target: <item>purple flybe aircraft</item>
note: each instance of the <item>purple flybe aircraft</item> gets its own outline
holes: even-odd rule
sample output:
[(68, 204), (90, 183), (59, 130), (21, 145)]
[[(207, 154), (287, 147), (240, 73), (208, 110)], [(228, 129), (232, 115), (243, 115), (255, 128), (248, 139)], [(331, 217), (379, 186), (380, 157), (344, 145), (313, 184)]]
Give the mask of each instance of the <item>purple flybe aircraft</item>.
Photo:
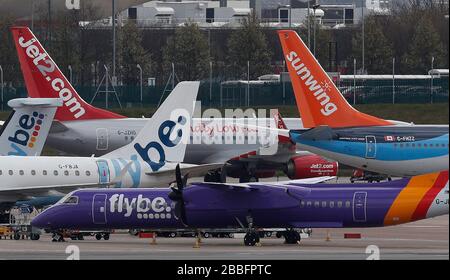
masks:
[(52, 231), (55, 239), (61, 236), (63, 230), (145, 229), (210, 229), (215, 228), (246, 229), (247, 233), (244, 239), (245, 245), (252, 246), (259, 242), (259, 235), (255, 228), (286, 228), (285, 237), (287, 243), (294, 244), (301, 240), (295, 228), (381, 227), (405, 223), (437, 216), (449, 213), (448, 200), (449, 196), (448, 171), (411, 177), (388, 182), (372, 184), (317, 184), (313, 185), (294, 181), (279, 183), (224, 184), (220, 183), (192, 183), (186, 187), (186, 177), (182, 179), (180, 169), (176, 168), (176, 187), (160, 189), (85, 189), (72, 192), (53, 206), (45, 210), (32, 221), (33, 226)]

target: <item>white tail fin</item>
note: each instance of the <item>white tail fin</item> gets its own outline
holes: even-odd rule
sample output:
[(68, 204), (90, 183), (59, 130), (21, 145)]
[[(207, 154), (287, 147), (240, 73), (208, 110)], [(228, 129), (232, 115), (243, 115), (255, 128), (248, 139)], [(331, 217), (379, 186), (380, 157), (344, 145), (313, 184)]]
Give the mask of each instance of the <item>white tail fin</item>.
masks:
[(9, 101), (8, 104), (14, 110), (4, 124), (0, 131), (0, 155), (7, 156), (40, 156), (45, 143), (55, 115), (57, 108), (63, 105), (62, 99), (38, 98), (23, 98)]
[(200, 82), (181, 82), (175, 88), (147, 123), (132, 143), (103, 156), (105, 158), (129, 158), (133, 155), (137, 155), (138, 159), (147, 163), (153, 171), (157, 171), (163, 167), (166, 162), (183, 162), (187, 144), (190, 138), (190, 124), (199, 88)]

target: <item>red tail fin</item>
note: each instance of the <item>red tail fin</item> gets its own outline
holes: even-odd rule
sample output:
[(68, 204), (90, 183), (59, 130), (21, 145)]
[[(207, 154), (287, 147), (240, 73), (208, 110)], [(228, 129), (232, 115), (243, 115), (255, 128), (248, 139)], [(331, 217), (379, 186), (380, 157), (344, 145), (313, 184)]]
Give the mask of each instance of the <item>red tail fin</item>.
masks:
[(289, 71), (299, 111), (305, 128), (310, 128), (322, 125), (333, 127), (370, 126), (387, 125), (392, 125), (391, 122), (362, 113), (354, 109), (345, 99), (295, 31), (283, 30), (278, 32)]
[(95, 119), (112, 119), (123, 118), (125, 117), (105, 110), (96, 108), (85, 102), (78, 94), (48, 54), (28, 27), (12, 27), (11, 29), (27, 89), (29, 97), (36, 98), (50, 98), (61, 97), (64, 102), (64, 106), (58, 108), (55, 118), (61, 121), (65, 121)]
[(273, 117), (278, 129), (288, 129), (280, 113), (277, 111), (278, 112), (274, 114)]

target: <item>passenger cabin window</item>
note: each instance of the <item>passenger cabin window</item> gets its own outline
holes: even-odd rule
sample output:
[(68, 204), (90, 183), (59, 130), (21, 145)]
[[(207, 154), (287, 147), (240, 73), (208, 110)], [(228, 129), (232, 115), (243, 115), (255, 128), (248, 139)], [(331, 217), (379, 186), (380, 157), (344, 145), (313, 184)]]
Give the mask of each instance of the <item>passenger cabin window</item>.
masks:
[(71, 196), (67, 198), (63, 203), (63, 204), (67, 204), (74, 205), (78, 204), (78, 197), (76, 196)]

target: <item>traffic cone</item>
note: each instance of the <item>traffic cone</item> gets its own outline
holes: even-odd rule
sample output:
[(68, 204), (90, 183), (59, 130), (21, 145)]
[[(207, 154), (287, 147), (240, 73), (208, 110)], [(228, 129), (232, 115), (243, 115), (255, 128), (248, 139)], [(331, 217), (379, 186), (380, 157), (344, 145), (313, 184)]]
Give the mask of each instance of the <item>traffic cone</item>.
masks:
[(152, 238), (151, 246), (152, 245), (157, 245), (156, 239), (157, 235), (156, 231), (155, 233), (154, 231)]
[(200, 236), (197, 236), (196, 241), (193, 248), (197, 248), (196, 249), (200, 248), (201, 238)]

